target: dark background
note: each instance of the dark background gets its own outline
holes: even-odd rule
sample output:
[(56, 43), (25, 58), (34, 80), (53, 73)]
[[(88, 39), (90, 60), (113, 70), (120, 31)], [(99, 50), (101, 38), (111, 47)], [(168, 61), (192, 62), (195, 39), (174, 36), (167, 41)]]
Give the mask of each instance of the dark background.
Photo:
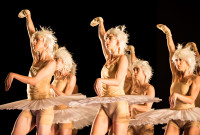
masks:
[[(154, 103), (153, 108), (157, 109), (169, 107), (168, 101), (170, 84), (171, 84), (171, 74), (169, 66), (169, 56), (165, 36), (161, 31), (156, 28), (156, 24), (162, 23), (167, 25), (171, 30), (175, 44), (180, 43), (184, 44), (190, 41), (196, 42), (199, 46), (200, 28), (200, 22), (199, 17), (200, 13), (200, 9), (196, 1), (180, 1), (176, 0), (144, 1), (137, 2), (135, 1), (130, 2), (122, 1), (117, 2), (113, 1), (106, 2), (100, 1), (87, 2), (71, 1), (59, 2), (61, 1), (50, 1), (46, 2), (32, 1), (34, 3), (29, 2), (14, 4), (8, 1), (1, 5), (1, 23), (0, 27), (1, 31), (1, 42), (0, 56), (1, 60), (0, 73), (0, 104), (2, 104), (27, 98), (26, 91), (26, 85), (18, 81), (14, 80), (9, 92), (4, 92), (4, 80), (9, 72), (15, 72), (26, 76), (32, 63), (32, 58), (29, 43), (29, 38), (27, 33), (25, 19), (19, 19), (17, 16), (22, 9), (28, 9), (32, 12), (32, 17), (35, 27), (39, 29), (39, 26), (50, 26), (55, 32), (58, 39), (58, 44), (67, 48), (73, 55), (73, 57), (78, 66), (77, 75), (77, 83), (79, 87), (79, 92), (84, 94), (89, 97), (96, 96), (93, 87), (94, 82), (96, 78), (100, 77), (100, 72), (102, 67), (105, 62), (97, 32), (97, 27), (90, 27), (90, 22), (94, 17), (101, 16), (103, 17), (106, 30), (107, 30), (118, 25), (126, 25), (127, 31), (130, 35), (129, 44), (134, 45), (137, 57), (148, 61), (154, 70), (154, 74), (152, 79), (150, 82), (155, 88), (157, 97), (161, 98), (163, 101), (159, 103)], [(13, 127), (15, 121), (21, 111), (19, 110), (0, 110), (0, 126), (1, 134), (9, 135)], [(165, 125), (155, 125), (155, 135), (159, 135), (164, 133), (163, 126)], [(88, 135), (91, 127), (86, 127), (78, 132), (79, 135)], [(35, 134), (35, 129), (34, 131), (29, 134)]]

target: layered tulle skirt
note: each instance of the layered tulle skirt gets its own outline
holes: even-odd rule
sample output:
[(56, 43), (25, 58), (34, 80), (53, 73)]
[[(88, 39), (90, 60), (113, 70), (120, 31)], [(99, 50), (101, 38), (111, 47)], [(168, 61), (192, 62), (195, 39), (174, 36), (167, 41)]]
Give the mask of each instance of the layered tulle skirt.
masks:
[(154, 110), (147, 112), (139, 114), (135, 116), (137, 118), (130, 120), (130, 125), (139, 125), (154, 124), (152, 125), (164, 124), (168, 123), (170, 120), (174, 120), (189, 121), (200, 121), (200, 108), (196, 107), (194, 108), (182, 110), (179, 110), (163, 109)]
[(68, 102), (84, 99), (86, 98), (86, 96), (79, 93), (78, 94), (74, 94), (67, 96), (62, 96), (54, 97), (43, 99), (32, 100), (26, 99), (13, 102), (1, 105), (0, 106), (0, 110), (6, 109), (9, 110), (15, 109), (24, 110), (37, 110), (46, 109), (51, 106), (59, 105), (64, 104), (68, 105), (70, 103)]
[(77, 129), (81, 129), (87, 126), (93, 125), (92, 124), (98, 111), (100, 107), (100, 105), (89, 105), (87, 106), (75, 107), (59, 110), (54, 110), (54, 119), (53, 123), (57, 124), (58, 123), (68, 123), (72, 121), (73, 123), (73, 128)]
[(121, 95), (123, 96), (107, 97), (88, 97), (88, 98), (76, 101), (73, 101), (69, 103), (70, 108), (71, 107), (82, 106), (98, 104), (112, 103), (120, 101), (126, 101), (130, 104), (141, 104), (149, 102), (159, 102), (162, 100), (158, 98), (148, 97), (150, 96), (136, 95)]

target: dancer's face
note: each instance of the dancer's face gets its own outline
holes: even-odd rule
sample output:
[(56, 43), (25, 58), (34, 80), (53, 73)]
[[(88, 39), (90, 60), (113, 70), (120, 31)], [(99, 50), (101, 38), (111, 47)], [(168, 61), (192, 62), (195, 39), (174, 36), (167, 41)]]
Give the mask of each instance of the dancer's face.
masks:
[(142, 68), (136, 66), (136, 67), (133, 68), (134, 76), (136, 80), (144, 80), (145, 79), (145, 75), (142, 69)]
[(118, 48), (118, 42), (117, 37), (112, 34), (108, 34), (106, 38), (105, 39), (106, 45), (108, 49), (108, 50), (112, 50)]
[(189, 64), (184, 60), (180, 58), (176, 58), (175, 60), (175, 64), (178, 71), (183, 71), (184, 72), (188, 70), (189, 66)]
[(37, 37), (36, 35), (33, 41), (33, 49), (37, 52), (42, 52), (40, 51), (44, 50), (44, 39), (41, 35), (37, 35)]
[(62, 70), (64, 67), (65, 66), (63, 60), (60, 58), (55, 57), (56, 63), (56, 70)]

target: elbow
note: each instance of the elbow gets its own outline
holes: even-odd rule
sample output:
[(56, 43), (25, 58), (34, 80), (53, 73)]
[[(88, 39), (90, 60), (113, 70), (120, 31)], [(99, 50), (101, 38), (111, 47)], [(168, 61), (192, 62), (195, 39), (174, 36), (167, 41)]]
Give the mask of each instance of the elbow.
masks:
[(190, 101), (189, 99), (189, 104), (194, 104), (195, 102), (194, 98), (193, 100), (192, 98)]
[(35, 85), (39, 82), (34, 78), (32, 78), (29, 82), (30, 85)]

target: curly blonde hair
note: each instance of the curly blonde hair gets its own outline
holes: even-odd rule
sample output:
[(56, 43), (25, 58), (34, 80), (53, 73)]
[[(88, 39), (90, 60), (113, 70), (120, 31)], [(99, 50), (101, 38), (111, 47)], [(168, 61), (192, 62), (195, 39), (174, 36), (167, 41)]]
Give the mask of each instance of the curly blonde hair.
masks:
[(58, 58), (62, 59), (62, 61), (63, 61), (65, 65), (65, 69), (75, 75), (76, 75), (76, 69), (77, 65), (76, 64), (72, 58), (72, 56), (70, 52), (64, 47), (61, 47), (55, 51), (55, 56)]
[(35, 38), (35, 37), (39, 35), (43, 37), (44, 41), (44, 44), (45, 42), (48, 46), (48, 51), (53, 57), (53, 54), (56, 42), (57, 42), (57, 39), (54, 34), (56, 33), (52, 31), (52, 29), (48, 27), (48, 28), (40, 26), (40, 29), (42, 30), (36, 30), (36, 32), (32, 35), (31, 39), (31, 43), (33, 43), (33, 42)]
[(118, 42), (119, 40), (120, 53), (123, 54), (125, 53), (125, 48), (127, 47), (129, 34), (126, 33), (125, 28), (126, 28), (125, 25), (121, 25), (117, 26), (114, 28), (109, 29), (106, 33), (104, 37), (105, 38), (110, 34), (112, 34), (117, 37)]
[(189, 66), (188, 71), (189, 73), (193, 73), (194, 72), (196, 63), (195, 52), (191, 50), (189, 46), (184, 48), (183, 47), (181, 44), (178, 44), (177, 48), (172, 57), (172, 60), (175, 64), (175, 60), (178, 58), (180, 58), (184, 60), (188, 63)]
[(132, 75), (134, 75), (133, 69), (136, 67), (140, 67), (143, 71), (145, 75), (145, 82), (148, 83), (153, 75), (152, 67), (150, 66), (148, 61), (143, 60), (139, 59), (137, 59), (132, 65), (132, 69), (131, 72), (132, 70)]

